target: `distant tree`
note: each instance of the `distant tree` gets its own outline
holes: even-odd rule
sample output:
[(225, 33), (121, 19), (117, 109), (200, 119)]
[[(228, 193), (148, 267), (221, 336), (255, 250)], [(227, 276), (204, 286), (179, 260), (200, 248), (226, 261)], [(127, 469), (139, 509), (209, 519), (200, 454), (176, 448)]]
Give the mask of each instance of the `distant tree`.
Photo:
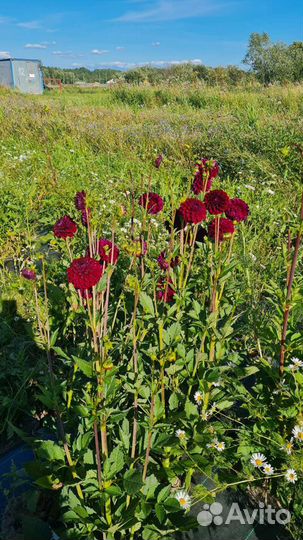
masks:
[(137, 84), (137, 85), (144, 82), (145, 81), (145, 77), (144, 72), (141, 71), (143, 70), (137, 69), (135, 70), (131, 70), (125, 73), (124, 78), (127, 83), (133, 84)]
[(274, 82), (284, 82), (298, 80), (302, 78), (303, 65), (302, 61), (303, 57), (303, 44), (299, 42), (289, 46), (283, 43), (272, 43), (270, 36), (266, 33), (261, 34), (253, 33), (250, 37), (248, 46), (248, 50), (243, 62), (250, 66), (251, 70), (263, 84), (268, 84)]
[(292, 61), (293, 71), (293, 77), (294, 81), (298, 82), (303, 80), (303, 42), (294, 42), (289, 46), (288, 51), (290, 57)]
[(266, 33), (258, 34), (260, 33), (252, 33), (249, 39), (248, 50), (243, 61), (247, 65), (249, 65), (251, 69), (257, 76), (259, 80), (265, 84), (271, 83), (270, 76), (270, 69), (268, 63), (268, 51), (271, 46), (270, 36)]

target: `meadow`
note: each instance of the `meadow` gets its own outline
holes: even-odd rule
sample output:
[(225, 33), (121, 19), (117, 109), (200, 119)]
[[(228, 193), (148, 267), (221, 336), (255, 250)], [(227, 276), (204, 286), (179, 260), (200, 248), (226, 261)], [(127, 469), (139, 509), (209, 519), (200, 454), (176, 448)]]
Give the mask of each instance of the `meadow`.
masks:
[[(168, 539), (194, 526), (189, 517), (183, 525), (168, 486), (178, 478), (187, 512), (186, 492), (195, 500), (212, 501), (238, 474), (238, 484), (255, 482), (249, 459), (255, 453), (270, 454), (275, 471), (273, 480), (266, 478), (258, 496), (272, 494), (273, 500), (294, 512), (289, 528), (294, 538), (300, 538), (303, 480), (299, 478), (294, 496), (291, 479), (286, 485), (278, 483), (289, 469), (301, 474), (303, 454), (299, 444), (292, 456), (286, 452), (284, 462), (279, 453), (294, 433), (295, 443), (303, 439), (301, 402), (303, 377), (299, 369), (291, 367), (292, 358), (303, 361), (302, 254), (299, 250), (291, 299), (286, 300), (286, 291), (296, 239), (300, 233), (300, 208), (302, 192), (303, 86), (208, 88), (198, 84), (179, 84), (155, 87), (119, 85), (102, 89), (65, 88), (63, 92), (49, 91), (42, 96), (27, 96), (0, 89), (0, 283), (2, 312), (0, 309), (0, 412), (1, 416), (0, 445), (4, 451), (21, 438), (35, 437), (38, 428), (53, 431), (56, 415), (62, 419), (69, 434), (67, 440), (77, 457), (71, 464), (66, 453), (70, 474), (61, 472), (66, 439), (55, 449), (45, 440), (36, 451), (41, 463), (47, 461), (46, 472), (31, 471), (41, 489), (63, 490), (64, 521), (74, 524), (65, 530), (58, 512), (51, 525), (65, 538), (108, 538)], [(212, 188), (225, 191), (230, 198), (243, 198), (251, 210), (248, 219), (236, 226), (235, 241), (229, 250), (203, 241), (195, 253), (197, 229), (193, 228), (189, 252), (182, 234), (171, 253), (183, 260), (177, 274), (176, 311), (170, 301), (166, 311), (157, 307), (157, 277), (156, 260), (167, 244), (167, 223), (172, 221), (172, 212), (190, 196), (196, 162), (203, 158), (216, 160), (221, 168)], [(82, 306), (66, 285), (66, 269), (70, 262), (70, 247), (52, 233), (54, 225), (64, 214), (76, 221), (82, 236), (73, 240), (72, 253), (85, 254), (85, 228), (74, 205), (75, 194), (84, 191), (92, 214), (88, 235), (90, 250), (95, 241), (93, 233), (118, 244), (122, 259), (121, 268), (111, 259), (106, 280), (98, 291), (103, 301), (85, 296)], [(97, 402), (108, 408), (107, 422), (115, 435), (109, 449), (103, 447), (104, 470), (97, 459), (96, 485), (102, 494), (99, 504), (104, 505), (104, 519), (97, 521), (94, 516), (97, 497), (83, 472), (73, 468), (86, 452), (84, 462), (90, 466), (95, 462), (86, 434), (96, 438), (95, 426), (88, 421), (88, 410), (98, 414), (82, 388), (89, 388), (77, 374), (89, 379), (93, 376), (87, 364), (100, 354)], [(139, 214), (133, 203), (144, 192), (157, 192), (166, 203), (160, 217)], [(132, 420), (133, 381), (138, 381), (135, 414), (139, 416), (138, 459), (131, 463), (127, 457)], [(286, 372), (279, 375), (279, 351), (285, 306), (292, 304), (287, 337)], [(149, 356), (153, 364), (157, 345), (168, 354), (159, 366), (159, 388), (153, 389), (156, 366), (151, 373), (144, 363)], [(190, 487), (194, 473), (203, 470), (215, 481), (215, 488)], [(36, 288), (20, 275), (25, 268), (34, 268), (42, 283)], [(97, 331), (99, 320), (88, 308), (90, 301), (105, 314), (102, 340)], [(199, 456), (198, 446), (218, 449), (218, 457)], [(210, 436), (212, 428), (227, 449), (225, 458)], [(45, 353), (49, 364), (60, 359), (64, 364), (44, 375)], [(158, 477), (156, 465), (162, 443), (165, 448), (162, 474)], [(186, 438), (178, 445), (172, 436), (179, 424)], [(201, 366), (195, 363), (190, 353), (203, 346)], [(89, 322), (84, 327), (79, 314), (87, 302)], [(160, 327), (160, 344), (154, 344), (151, 326)], [(139, 241), (140, 258), (130, 250), (131, 241)], [(149, 261), (143, 264), (144, 240), (148, 240)], [(105, 387), (113, 391), (112, 401), (104, 405)], [(156, 518), (150, 519), (152, 501), (156, 493)], [(149, 446), (149, 438), (159, 429), (159, 441)], [(49, 383), (56, 396), (56, 405), (48, 393)], [(207, 422), (217, 407), (213, 428)], [(160, 167), (154, 167), (157, 156), (164, 156)], [(171, 471), (165, 460), (179, 462)], [(217, 307), (212, 304), (214, 289), (219, 299)], [(134, 368), (118, 363), (127, 357)], [(123, 511), (128, 512), (129, 522), (122, 524)], [(192, 423), (197, 431), (192, 440), (189, 431)], [(146, 485), (147, 466), (154, 467)], [(51, 471), (50, 460), (62, 464)], [(201, 392), (203, 407), (200, 411), (197, 394)], [(68, 309), (63, 295), (71, 294)], [(171, 419), (165, 415), (166, 406), (171, 410)], [(196, 385), (197, 372), (204, 383)], [(87, 488), (86, 507), (81, 500)], [(105, 475), (112, 466), (114, 477)], [(166, 283), (176, 285), (173, 275)], [(124, 406), (118, 415), (119, 399)], [(183, 349), (176, 335), (182, 336)], [(88, 351), (92, 340), (92, 356)]]

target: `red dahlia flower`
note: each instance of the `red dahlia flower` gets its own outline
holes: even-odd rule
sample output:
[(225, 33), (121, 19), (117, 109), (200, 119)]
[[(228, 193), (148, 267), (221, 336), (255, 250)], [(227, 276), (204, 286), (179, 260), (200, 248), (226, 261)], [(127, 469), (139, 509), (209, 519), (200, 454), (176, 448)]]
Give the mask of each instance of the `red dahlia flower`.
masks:
[(88, 256), (73, 260), (72, 265), (67, 269), (68, 279), (69, 283), (72, 283), (76, 289), (86, 290), (90, 289), (98, 283), (103, 273), (103, 269), (99, 262), (92, 258)]
[(235, 228), (233, 223), (231, 220), (224, 218), (220, 218), (220, 220), (214, 220), (209, 224), (208, 231), (208, 236), (213, 240), (215, 240), (216, 232), (216, 228), (217, 227), (219, 222), (219, 242), (221, 242), (226, 238), (231, 235), (235, 232)]
[(36, 279), (36, 272), (33, 270), (26, 268), (24, 268), (21, 272), (21, 276), (26, 279), (31, 281), (35, 281)]
[(101, 261), (106, 262), (104, 263), (116, 264), (118, 260), (119, 256), (119, 249), (115, 244), (113, 245), (111, 241), (106, 239), (100, 239), (98, 243), (98, 253), (100, 257)]
[(241, 199), (237, 198), (235, 198), (230, 200), (229, 206), (225, 212), (227, 218), (233, 221), (240, 222), (245, 221), (247, 218), (249, 214), (249, 207), (247, 203)]
[(196, 171), (192, 189), (195, 194), (197, 195), (202, 192), (207, 192), (211, 189), (214, 178), (218, 177), (219, 171), (219, 167), (218, 163), (214, 160), (208, 160), (204, 158), (196, 164)]
[(227, 210), (230, 201), (229, 197), (225, 191), (221, 190), (213, 190), (206, 194), (204, 201), (207, 209), (210, 214), (214, 215), (218, 215), (223, 213)]
[(159, 301), (163, 301), (166, 303), (171, 303), (174, 299), (174, 297), (176, 293), (172, 285), (173, 285), (172, 281), (171, 279), (165, 280), (162, 278), (158, 281), (158, 285), (157, 298)]
[(155, 163), (155, 167), (159, 169), (162, 163), (163, 159), (163, 155), (161, 154), (156, 158)]
[(77, 232), (78, 229), (77, 224), (68, 216), (66, 215), (59, 219), (54, 226), (53, 230), (54, 234), (56, 237), (65, 239), (69, 237), (73, 238)]
[(139, 200), (139, 205), (146, 209), (148, 213), (153, 215), (157, 214), (162, 211), (164, 206), (164, 202), (161, 196), (156, 193), (152, 192), (150, 192), (142, 195)]
[(75, 198), (75, 206), (77, 210), (81, 211), (85, 210), (86, 206), (86, 192), (84, 191), (80, 191), (82, 192), (77, 192)]
[(197, 224), (206, 219), (206, 207), (204, 203), (197, 199), (193, 198), (189, 198), (183, 202), (180, 206), (178, 211), (182, 218), (185, 223), (190, 223)]
[(159, 265), (162, 270), (168, 270), (169, 268), (173, 268), (177, 266), (179, 263), (179, 257), (172, 258), (169, 262), (169, 260), (167, 260), (165, 252), (166, 251), (162, 251), (157, 259), (157, 261)]

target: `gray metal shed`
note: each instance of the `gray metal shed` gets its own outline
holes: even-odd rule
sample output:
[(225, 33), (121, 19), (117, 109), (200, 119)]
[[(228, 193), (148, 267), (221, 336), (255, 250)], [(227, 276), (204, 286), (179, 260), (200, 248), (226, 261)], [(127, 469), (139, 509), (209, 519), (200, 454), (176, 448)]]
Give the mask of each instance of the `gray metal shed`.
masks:
[(24, 93), (37, 94), (42, 94), (44, 89), (43, 77), (40, 60), (32, 59), (27, 59), (10, 58), (6, 59), (0, 59), (0, 86), (3, 86), (13, 88), (17, 88)]

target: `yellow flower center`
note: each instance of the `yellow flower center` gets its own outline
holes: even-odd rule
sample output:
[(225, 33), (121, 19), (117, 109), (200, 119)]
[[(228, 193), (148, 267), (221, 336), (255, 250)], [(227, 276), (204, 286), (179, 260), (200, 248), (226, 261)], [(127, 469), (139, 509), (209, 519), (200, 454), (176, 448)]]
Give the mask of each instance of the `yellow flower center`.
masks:
[(181, 497), (180, 501), (179, 501), (181, 506), (185, 506), (187, 503), (186, 499), (182, 498)]
[(255, 462), (257, 466), (261, 466), (263, 463), (264, 462), (260, 459), (256, 459), (256, 462)]

